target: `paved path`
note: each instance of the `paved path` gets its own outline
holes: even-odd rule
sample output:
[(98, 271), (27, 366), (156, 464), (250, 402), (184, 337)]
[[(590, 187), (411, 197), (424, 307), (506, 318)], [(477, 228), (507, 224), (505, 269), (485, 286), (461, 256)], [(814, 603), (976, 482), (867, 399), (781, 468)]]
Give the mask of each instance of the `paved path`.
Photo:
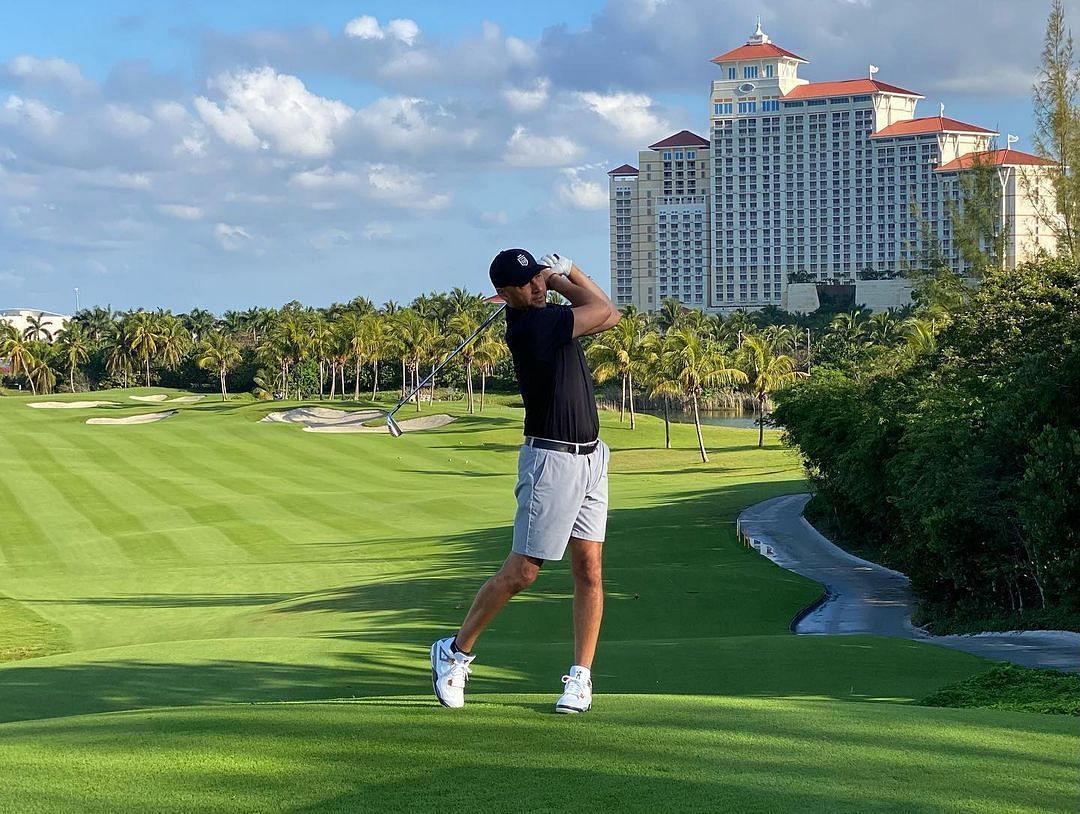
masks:
[(797, 622), (795, 632), (801, 634), (868, 634), (915, 639), (1029, 667), (1048, 667), (1080, 673), (1080, 633), (1057, 631), (1032, 631), (940, 636), (932, 636), (910, 623), (914, 602), (909, 580), (905, 575), (847, 553), (819, 533), (801, 515), (810, 495), (800, 494), (776, 498), (751, 506), (740, 515), (738, 522), (741, 533), (754, 541), (761, 552), (782, 567), (824, 584), (826, 589), (826, 599)]

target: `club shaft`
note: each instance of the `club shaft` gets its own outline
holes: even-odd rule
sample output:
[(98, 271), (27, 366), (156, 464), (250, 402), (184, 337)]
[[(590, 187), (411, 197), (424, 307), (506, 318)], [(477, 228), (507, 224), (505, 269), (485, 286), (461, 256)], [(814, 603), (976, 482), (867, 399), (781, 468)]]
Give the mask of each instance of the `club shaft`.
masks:
[(458, 354), (500, 315), (507, 306), (503, 304), (480, 324), (480, 326), (453, 351), (442, 360), (439, 365), (430, 372), (409, 394), (404, 397), (387, 413), (388, 417), (393, 416), (403, 405), (407, 403), (419, 392)]

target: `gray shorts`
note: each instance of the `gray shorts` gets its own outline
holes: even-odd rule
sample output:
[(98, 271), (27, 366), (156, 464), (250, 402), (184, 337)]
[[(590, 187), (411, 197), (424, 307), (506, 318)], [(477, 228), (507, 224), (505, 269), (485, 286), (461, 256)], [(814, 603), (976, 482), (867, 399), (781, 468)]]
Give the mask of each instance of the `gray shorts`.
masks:
[(608, 502), (608, 479), (607, 474), (610, 450), (601, 440), (594, 451), (587, 455), (536, 448), (524, 444), (519, 452), (518, 481), (514, 491), (517, 500), (512, 549), (515, 553), (546, 560), (561, 560), (571, 537), (600, 542), (605, 540)]

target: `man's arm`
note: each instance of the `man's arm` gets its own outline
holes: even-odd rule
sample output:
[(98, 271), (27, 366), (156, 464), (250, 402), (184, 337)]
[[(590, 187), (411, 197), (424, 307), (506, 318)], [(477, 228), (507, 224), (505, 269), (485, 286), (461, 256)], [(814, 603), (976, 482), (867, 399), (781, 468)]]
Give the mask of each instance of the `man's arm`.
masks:
[(574, 321), (573, 336), (593, 335), (609, 329), (620, 321), (621, 315), (611, 302), (606, 293), (575, 265), (571, 263), (570, 275), (566, 276), (553, 270), (547, 271), (546, 284), (549, 289), (556, 291), (567, 299), (573, 307)]

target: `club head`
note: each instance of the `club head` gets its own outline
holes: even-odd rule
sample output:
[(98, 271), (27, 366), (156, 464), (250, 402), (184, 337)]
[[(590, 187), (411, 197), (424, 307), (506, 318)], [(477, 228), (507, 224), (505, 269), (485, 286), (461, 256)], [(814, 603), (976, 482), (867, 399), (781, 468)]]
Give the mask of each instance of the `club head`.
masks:
[(399, 437), (402, 435), (403, 431), (390, 414), (386, 415), (386, 422), (389, 434), (393, 437)]

